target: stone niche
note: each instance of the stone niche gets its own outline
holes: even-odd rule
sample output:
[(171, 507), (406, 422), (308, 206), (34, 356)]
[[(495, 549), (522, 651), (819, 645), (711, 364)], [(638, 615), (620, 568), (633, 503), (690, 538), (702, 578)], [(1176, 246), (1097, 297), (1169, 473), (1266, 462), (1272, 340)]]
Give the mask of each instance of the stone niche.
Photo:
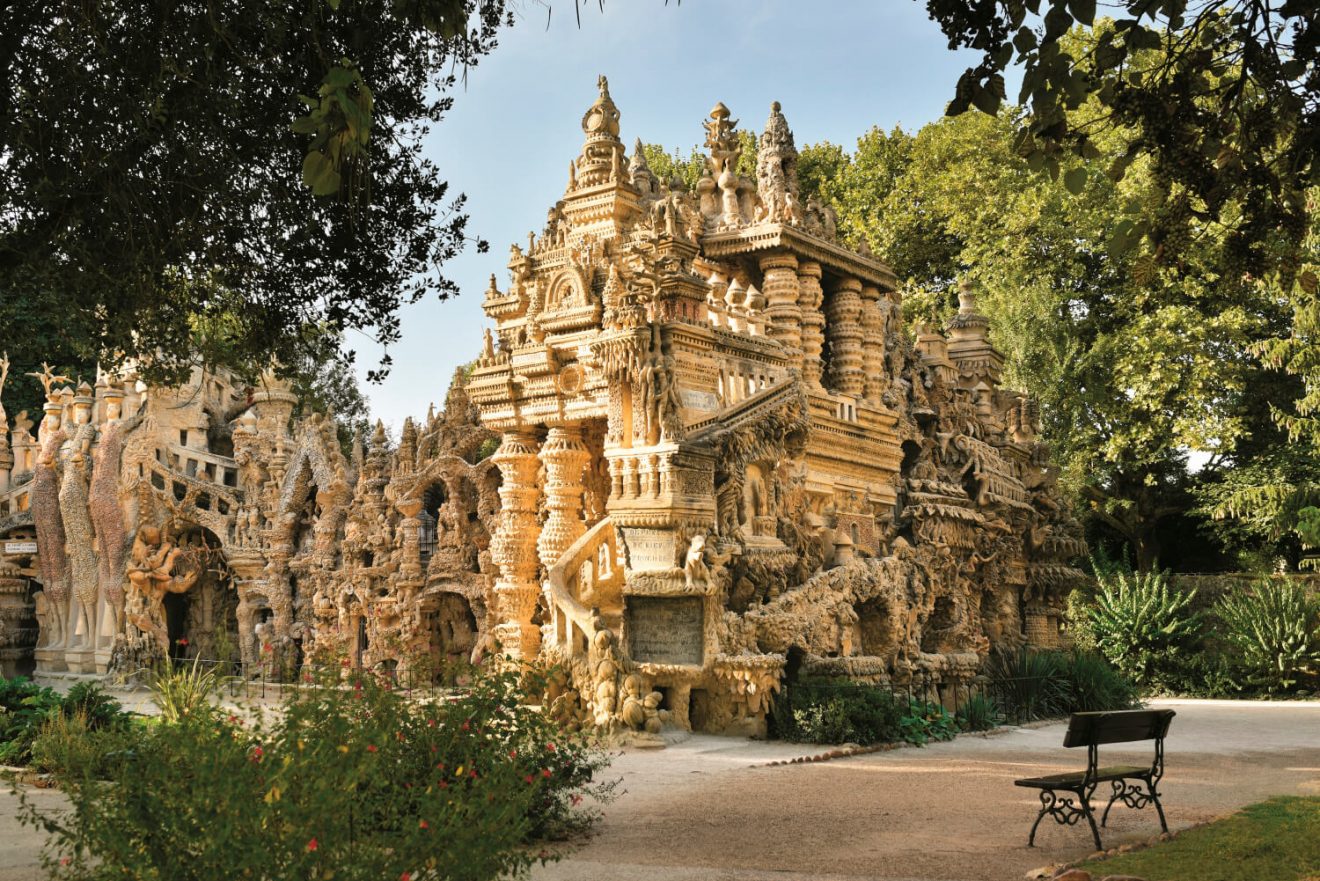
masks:
[(625, 626), (630, 657), (639, 663), (701, 666), (704, 662), (704, 598), (700, 596), (629, 596), (625, 603)]

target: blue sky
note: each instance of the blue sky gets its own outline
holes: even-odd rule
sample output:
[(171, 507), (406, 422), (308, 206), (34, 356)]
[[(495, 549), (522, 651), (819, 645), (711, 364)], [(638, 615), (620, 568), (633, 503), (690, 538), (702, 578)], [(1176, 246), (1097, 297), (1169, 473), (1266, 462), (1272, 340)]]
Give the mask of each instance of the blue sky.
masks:
[[(871, 126), (915, 128), (940, 116), (959, 74), (975, 59), (972, 53), (950, 53), (939, 30), (916, 0), (685, 0), (606, 0), (603, 12), (590, 2), (576, 25), (571, 4), (557, 0), (548, 27), (545, 4), (514, 0), (520, 16), (516, 27), (503, 32), (497, 49), (470, 72), (448, 117), (432, 132), (426, 147), (454, 191), (467, 194), (471, 234), (491, 242), (484, 256), (472, 248), (443, 268), (463, 294), (444, 303), (432, 299), (404, 308), (402, 341), (390, 349), (395, 365), (384, 384), (363, 384), (375, 415), (396, 432), (406, 416), (422, 417), (431, 401), (441, 406), (453, 370), (477, 355), (486, 321), (479, 305), (492, 272), (505, 284), (508, 246), (543, 225), (547, 208), (563, 195), (569, 163), (581, 145), (580, 117), (595, 98), (597, 74), (605, 74), (621, 114), (622, 138), (630, 150), (635, 138), (686, 150), (702, 141), (702, 121), (716, 101), (723, 101), (746, 128), (761, 131), (773, 100), (779, 100), (799, 145), (827, 140), (850, 147)], [(362, 373), (377, 362), (381, 348), (360, 335), (349, 338)]]

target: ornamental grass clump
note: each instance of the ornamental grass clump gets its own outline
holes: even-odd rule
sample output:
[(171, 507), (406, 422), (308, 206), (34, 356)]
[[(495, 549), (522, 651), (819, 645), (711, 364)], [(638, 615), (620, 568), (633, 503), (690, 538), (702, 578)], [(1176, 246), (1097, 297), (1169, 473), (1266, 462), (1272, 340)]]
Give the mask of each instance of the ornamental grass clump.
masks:
[(52, 877), (74, 879), (166, 878), (193, 881), (218, 879), (376, 881), (399, 879), (490, 879), (517, 874), (550, 855), (527, 842), (571, 820), (581, 801), (609, 791), (593, 781), (604, 759), (581, 740), (565, 734), (524, 702), (515, 677), (505, 674), (481, 677), (467, 691), (430, 704), (406, 699), (386, 681), (348, 674), (290, 691), (278, 712), (237, 715), (208, 703), (169, 722), (146, 727), (130, 748), (119, 751), (114, 763), (72, 763), (58, 775), (70, 809), (47, 815), (25, 802), (22, 819), (49, 832), (46, 862)]
[(1227, 594), (1214, 606), (1214, 613), (1224, 626), (1219, 636), (1236, 650), (1235, 664), (1241, 669), (1249, 683), (1272, 692), (1291, 688), (1304, 678), (1313, 675), (1320, 664), (1320, 600), (1309, 597), (1302, 586), (1292, 581), (1277, 583), (1262, 580), (1252, 591)]

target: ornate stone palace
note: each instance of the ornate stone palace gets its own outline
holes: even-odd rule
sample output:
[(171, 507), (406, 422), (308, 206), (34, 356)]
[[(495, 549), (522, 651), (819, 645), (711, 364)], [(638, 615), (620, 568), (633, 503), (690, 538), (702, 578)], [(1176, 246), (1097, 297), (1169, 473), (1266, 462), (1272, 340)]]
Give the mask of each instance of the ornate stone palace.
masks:
[(1002, 363), (969, 288), (946, 327), (903, 328), (895, 277), (882, 262), (839, 241), (831, 209), (799, 196), (793, 136), (776, 103), (758, 141), (755, 181), (737, 174), (741, 143), (729, 110), (718, 103), (706, 123), (706, 169), (694, 189), (655, 178), (638, 143), (630, 156), (620, 138), (619, 115), (604, 81), (582, 120), (585, 142), (543, 230), (511, 248), (507, 286), (492, 277), (483, 307), (494, 323), (469, 374), (455, 377), (443, 413), (405, 424), (395, 447), (380, 428), (344, 456), (329, 418), (290, 419), (297, 399), (277, 381), (241, 389), (224, 373), (199, 371), (183, 388), (148, 388), (129, 375), (76, 386), (46, 371), (48, 399), (36, 438), (22, 413), (0, 433), (0, 638), (9, 667), (31, 654), (38, 670), (104, 672), (167, 656), (239, 657), (248, 670), (291, 671), (315, 650), (329, 650), (365, 667), (417, 674), (446, 659), (511, 658), (557, 662), (563, 672), (548, 698), (555, 713), (601, 727), (759, 731), (790, 652), (810, 670), (877, 682), (932, 678), (953, 689), (975, 676), (991, 648), (1057, 645), (1062, 597), (1083, 576), (1068, 563), (1086, 550), (1056, 490), (1031, 401), (999, 385)]

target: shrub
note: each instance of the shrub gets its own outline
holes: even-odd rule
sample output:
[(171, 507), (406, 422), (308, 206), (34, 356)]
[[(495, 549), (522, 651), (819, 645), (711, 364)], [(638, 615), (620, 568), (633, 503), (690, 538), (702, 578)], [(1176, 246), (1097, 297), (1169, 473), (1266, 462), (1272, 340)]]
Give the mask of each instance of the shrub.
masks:
[(809, 679), (792, 684), (777, 696), (771, 713), (770, 726), (774, 735), (790, 741), (834, 744), (841, 743), (871, 744), (897, 741), (903, 738), (900, 723), (906, 705), (884, 689), (841, 680)]
[(0, 678), (0, 764), (26, 765), (31, 758), (30, 747), (42, 724), (49, 715), (60, 707), (60, 697), (51, 689), (37, 685), (24, 677), (10, 679)]
[(1059, 716), (1066, 712), (1069, 696), (1068, 682), (1062, 674), (1057, 653), (1034, 651), (1024, 648), (1014, 652), (999, 652), (991, 655), (985, 669), (990, 681), (989, 686), (999, 706), (1007, 717), (1017, 723)]
[(1271, 583), (1263, 580), (1252, 591), (1224, 595), (1216, 605), (1213, 612), (1225, 624), (1220, 636), (1238, 651), (1237, 661), (1250, 682), (1272, 691), (1291, 688), (1320, 661), (1320, 602), (1308, 597), (1304, 588), (1294, 582)]
[(907, 711), (899, 721), (903, 741), (919, 746), (931, 741), (941, 741), (950, 740), (958, 734), (959, 727), (954, 717), (941, 705), (917, 699), (909, 699)]
[(31, 767), (39, 771), (52, 773), (60, 777), (70, 774), (93, 779), (108, 779), (124, 751), (132, 748), (140, 734), (126, 714), (121, 713), (111, 721), (94, 721), (85, 710), (76, 707), (70, 712), (53, 713), (42, 724), (31, 745)]
[(79, 682), (73, 686), (61, 701), (61, 715), (67, 719), (76, 716), (81, 717), (89, 731), (96, 731), (111, 728), (124, 728), (128, 726), (132, 718), (117, 701), (103, 690), (98, 682)]
[(1133, 683), (1101, 656), (1080, 650), (1058, 654), (1058, 672), (1067, 684), (1067, 696), (1062, 708), (1066, 713), (1130, 709), (1137, 705), (1137, 689)]
[(387, 683), (370, 679), (288, 690), (279, 714), (257, 714), (250, 725), (218, 711), (178, 713), (176, 722), (141, 727), (132, 749), (118, 750), (113, 763), (67, 757), (62, 779), (70, 807), (46, 816), (25, 801), (22, 820), (48, 830), (47, 868), (67, 879), (168, 878), (201, 881), (222, 878), (375, 880), (417, 878), (488, 879), (521, 872), (539, 858), (523, 844), (532, 833), (560, 824), (583, 796), (609, 794), (600, 787), (587, 788), (602, 759), (583, 742), (561, 733), (539, 712), (524, 705), (514, 677), (505, 673), (481, 679), (467, 692), (430, 705), (405, 699)]
[(971, 696), (957, 708), (956, 719), (960, 728), (965, 731), (985, 731), (997, 727), (1003, 720), (1003, 715), (992, 697), (981, 694)]
[(1169, 589), (1166, 573), (1153, 572), (1132, 574), (1119, 571), (1098, 576), (1099, 588), (1090, 618), (1090, 629), (1099, 652), (1121, 672), (1140, 685), (1151, 685), (1158, 682), (1161, 672), (1175, 667), (1183, 660), (1199, 636), (1201, 615), (1190, 609), (1196, 591), (1183, 593)]

